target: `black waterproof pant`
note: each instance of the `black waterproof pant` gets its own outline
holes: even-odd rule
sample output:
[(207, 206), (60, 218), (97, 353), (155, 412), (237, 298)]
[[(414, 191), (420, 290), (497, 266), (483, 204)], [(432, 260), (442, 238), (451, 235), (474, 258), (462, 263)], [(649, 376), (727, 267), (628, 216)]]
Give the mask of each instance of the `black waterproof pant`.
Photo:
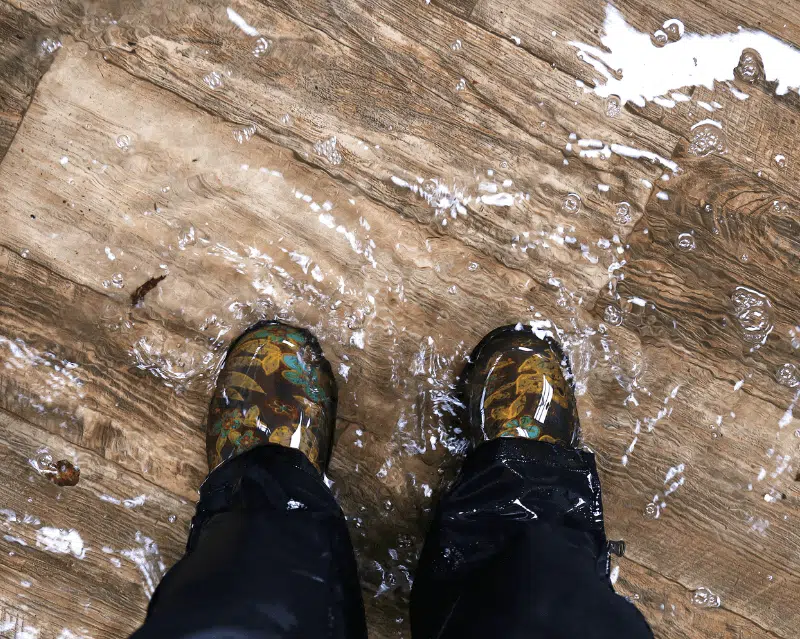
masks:
[[(418, 565), (411, 598), (411, 626), (414, 639), (516, 638), (573, 639), (636, 639), (653, 637), (638, 609), (612, 591), (598, 477), (592, 453), (521, 439), (498, 439), (479, 446), (467, 459), (457, 481), (441, 499)], [(152, 599), (145, 624), (132, 636), (136, 639), (366, 638), (367, 632), (354, 555), (342, 512), (317, 472), (299, 451), (268, 444), (252, 450), (218, 467), (203, 484), (185, 555), (165, 576)]]

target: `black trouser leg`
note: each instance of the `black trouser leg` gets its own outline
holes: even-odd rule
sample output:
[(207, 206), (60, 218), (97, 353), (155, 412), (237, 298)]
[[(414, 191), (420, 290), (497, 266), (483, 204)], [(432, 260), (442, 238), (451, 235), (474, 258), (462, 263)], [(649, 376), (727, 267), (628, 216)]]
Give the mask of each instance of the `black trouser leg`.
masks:
[(645, 639), (653, 636), (641, 613), (630, 603), (613, 592), (609, 577), (608, 549), (604, 529), (599, 481), (592, 453), (529, 440), (505, 438), (483, 443), (469, 456), (455, 484), (441, 500), (421, 556), (411, 596), (411, 622), (414, 639), (516, 638), (571, 639)]
[(145, 623), (132, 637), (136, 639), (178, 639), (345, 638), (366, 638), (363, 604), (352, 546), (341, 510), (316, 471), (300, 451), (272, 445), (256, 447), (215, 469), (203, 485), (185, 556), (165, 575), (152, 600)]

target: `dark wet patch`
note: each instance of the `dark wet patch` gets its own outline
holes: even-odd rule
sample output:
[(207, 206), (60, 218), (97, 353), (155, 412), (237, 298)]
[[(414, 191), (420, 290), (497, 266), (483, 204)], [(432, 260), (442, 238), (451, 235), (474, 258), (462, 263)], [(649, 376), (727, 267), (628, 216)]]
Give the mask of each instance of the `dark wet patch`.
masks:
[(139, 307), (143, 301), (144, 297), (162, 281), (168, 276), (165, 274), (150, 279), (137, 288), (131, 296), (131, 303), (133, 307)]

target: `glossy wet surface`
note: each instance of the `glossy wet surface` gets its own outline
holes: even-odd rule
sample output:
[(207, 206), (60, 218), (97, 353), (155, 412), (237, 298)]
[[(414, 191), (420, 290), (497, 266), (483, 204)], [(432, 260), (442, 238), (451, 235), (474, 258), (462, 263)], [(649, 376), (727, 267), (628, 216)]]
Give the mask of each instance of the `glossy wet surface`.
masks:
[[(332, 365), (340, 392), (336, 444), (328, 475), (353, 528), (373, 637), (407, 636), (407, 598), (424, 528), (442, 482), (451, 477), (466, 446), (453, 385), (467, 354), (493, 327), (522, 322), (558, 336), (573, 364), (584, 440), (599, 456), (610, 538), (624, 538), (628, 550), (614, 570), (618, 591), (636, 600), (660, 637), (793, 637), (800, 622), (799, 422), (795, 416), (800, 391), (799, 204), (797, 153), (799, 11), (792, 5), (731, 2), (723, 8), (681, 3), (537, 3), (512, 0), (385, 2), (154, 3), (0, 2), (0, 217), (0, 562), (0, 636), (121, 637), (137, 625), (161, 573), (180, 556), (198, 487), (205, 474), (204, 423), (216, 376), (229, 342), (254, 321), (276, 317), (313, 330)], [(60, 488), (53, 475), (78, 482)]]

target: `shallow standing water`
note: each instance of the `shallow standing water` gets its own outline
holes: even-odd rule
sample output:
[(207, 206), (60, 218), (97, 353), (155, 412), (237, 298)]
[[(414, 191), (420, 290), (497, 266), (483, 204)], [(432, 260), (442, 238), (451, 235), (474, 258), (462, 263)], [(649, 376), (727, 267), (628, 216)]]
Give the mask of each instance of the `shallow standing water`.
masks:
[[(465, 450), (453, 384), (466, 356), (484, 334), (499, 324), (526, 322), (561, 339), (575, 371), (585, 444), (599, 455), (610, 537), (625, 539), (628, 551), (613, 569), (617, 590), (639, 604), (659, 637), (791, 637), (800, 622), (797, 456), (800, 452), (799, 377), (797, 126), (798, 20), (756, 3), (730, 15), (680, 2), (669, 15), (638, 4), (546, 6), (483, 0), (476, 3), (150, 3), (19, 3), (0, 12), (11, 39), (1, 40), (9, 104), (24, 104), (0, 165), (0, 208), (4, 221), (0, 255), (0, 441), (3, 451), (1, 633), (23, 637), (123, 636), (138, 624), (162, 571), (179, 557), (205, 465), (203, 423), (211, 390), (229, 340), (258, 319), (278, 317), (313, 329), (337, 373), (341, 403), (330, 480), (352, 526), (373, 637), (407, 636), (407, 598), (426, 523), (442, 485), (452, 477)], [(76, 486), (57, 486), (53, 478), (75, 479), (61, 460), (81, 469)]]

